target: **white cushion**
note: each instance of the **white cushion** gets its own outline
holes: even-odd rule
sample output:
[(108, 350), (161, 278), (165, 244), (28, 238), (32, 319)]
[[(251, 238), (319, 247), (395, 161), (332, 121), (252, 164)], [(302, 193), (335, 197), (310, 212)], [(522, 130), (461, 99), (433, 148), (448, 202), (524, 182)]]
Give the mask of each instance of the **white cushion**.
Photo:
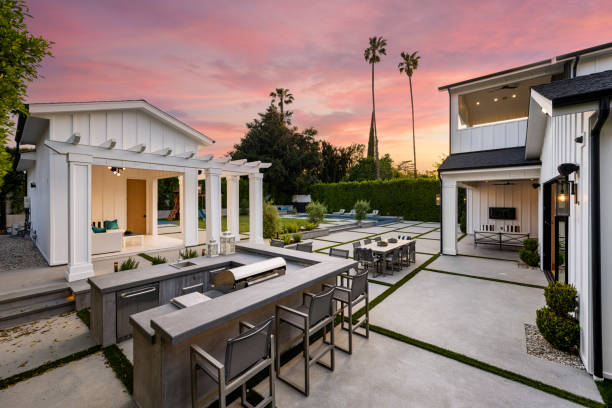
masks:
[(107, 230), (107, 232), (101, 233), (95, 233), (91, 230), (92, 238), (91, 240), (92, 244), (92, 255), (115, 252), (121, 251), (122, 245), (123, 230)]

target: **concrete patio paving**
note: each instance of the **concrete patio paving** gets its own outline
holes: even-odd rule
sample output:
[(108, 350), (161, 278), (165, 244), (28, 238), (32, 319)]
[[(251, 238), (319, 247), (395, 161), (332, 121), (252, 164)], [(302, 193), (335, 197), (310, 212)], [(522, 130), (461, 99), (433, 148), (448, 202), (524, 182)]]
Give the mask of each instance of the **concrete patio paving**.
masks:
[(544, 305), (543, 289), (539, 289), (445, 274), (423, 270), (371, 311), (372, 322), (387, 329), (457, 352), (504, 369), (509, 370), (591, 399), (601, 401), (601, 397), (590, 375), (583, 371), (529, 355), (526, 351), (524, 323), (535, 324), (535, 311)]
[[(500, 377), (375, 333), (370, 333), (370, 340), (354, 336), (354, 352), (352, 356), (336, 350), (336, 365), (334, 373), (317, 365), (311, 366), (311, 395), (307, 397), (280, 381), (276, 381), (277, 405), (284, 408), (303, 407), (502, 407), (577, 407), (578, 405), (543, 392)], [(299, 370), (303, 361), (297, 356), (286, 367)], [(265, 382), (255, 388), (263, 395), (267, 395), (268, 388)], [(343, 344), (346, 340), (344, 332), (335, 336)]]

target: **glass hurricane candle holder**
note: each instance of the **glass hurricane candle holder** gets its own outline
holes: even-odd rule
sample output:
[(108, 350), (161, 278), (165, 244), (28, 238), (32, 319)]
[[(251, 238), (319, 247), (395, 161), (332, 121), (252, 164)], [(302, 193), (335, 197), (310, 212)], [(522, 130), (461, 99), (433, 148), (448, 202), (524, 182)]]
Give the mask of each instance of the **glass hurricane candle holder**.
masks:
[(208, 242), (207, 248), (207, 252), (209, 257), (213, 257), (218, 256), (219, 252), (219, 246), (216, 240), (213, 239)]
[(221, 241), (220, 247), (220, 251), (221, 255), (229, 255), (235, 253), (235, 237), (230, 231), (226, 231), (221, 234), (220, 243)]

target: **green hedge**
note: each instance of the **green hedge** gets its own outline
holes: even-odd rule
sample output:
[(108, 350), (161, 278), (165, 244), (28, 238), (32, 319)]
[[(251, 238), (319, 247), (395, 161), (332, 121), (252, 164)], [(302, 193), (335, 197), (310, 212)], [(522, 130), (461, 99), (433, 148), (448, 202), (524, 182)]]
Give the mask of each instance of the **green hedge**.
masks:
[(310, 190), (312, 199), (324, 203), (330, 212), (337, 211), (343, 208), (349, 211), (358, 200), (364, 200), (369, 201), (372, 209), (378, 209), (381, 215), (403, 216), (405, 219), (440, 222), (440, 207), (435, 204), (435, 197), (440, 191), (440, 183), (438, 179), (421, 177), (416, 179), (408, 178), (355, 182), (345, 182), (313, 185)]

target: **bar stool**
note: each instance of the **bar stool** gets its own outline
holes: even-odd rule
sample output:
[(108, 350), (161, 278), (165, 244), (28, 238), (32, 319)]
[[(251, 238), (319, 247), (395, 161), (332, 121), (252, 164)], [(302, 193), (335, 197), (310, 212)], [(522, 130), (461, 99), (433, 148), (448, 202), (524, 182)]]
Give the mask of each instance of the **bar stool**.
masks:
[[(239, 329), (242, 333), (238, 336), (227, 340), (225, 352), (225, 363), (223, 363), (196, 345), (190, 345), (190, 361), (192, 408), (200, 407), (202, 403), (213, 401), (214, 397), (218, 395), (219, 407), (226, 408), (226, 396), (238, 388), (241, 387), (241, 400), (242, 406), (252, 406), (246, 401), (247, 381), (269, 366), (269, 377), (270, 395), (262, 400), (255, 408), (261, 408), (270, 404), (275, 408), (274, 364), (275, 356), (274, 337), (272, 333), (273, 317), (256, 326), (241, 320)], [(217, 384), (218, 388), (200, 398), (198, 394), (198, 375), (201, 371), (208, 376)], [(243, 328), (248, 330), (242, 332)]]
[[(277, 378), (281, 380), (307, 396), (310, 390), (310, 365), (317, 363), (330, 370), (334, 371), (334, 319), (333, 304), (334, 286), (317, 294), (303, 293), (303, 304), (296, 309), (276, 304), (275, 334), (279, 339), (280, 326), (283, 322), (302, 332), (282, 345), (292, 345), (297, 340), (303, 340), (304, 366), (304, 386), (282, 376), (280, 364), (282, 350), (279, 341), (276, 342), (276, 353), (278, 357), (276, 361)], [(316, 356), (310, 357), (310, 337), (317, 332), (322, 329), (324, 342), (326, 337), (326, 330), (331, 324), (330, 343), (323, 345), (320, 352)], [(326, 353), (330, 353), (330, 365), (320, 361)], [(308, 296), (309, 302), (305, 301)]]
[[(336, 286), (333, 299), (341, 304), (341, 308), (335, 312), (341, 314), (341, 329), (348, 330), (349, 347), (346, 349), (337, 344), (335, 347), (349, 354), (352, 354), (353, 348), (353, 333), (369, 339), (369, 309), (368, 280), (367, 282), (368, 271), (367, 271), (353, 275), (342, 276), (342, 282), (341, 286)], [(353, 308), (357, 306), (363, 300), (365, 300), (365, 317), (353, 325)], [(344, 309), (348, 308), (348, 327), (345, 327)], [(365, 323), (365, 335), (356, 331)], [(328, 284), (324, 284), (323, 287), (333, 287)]]

